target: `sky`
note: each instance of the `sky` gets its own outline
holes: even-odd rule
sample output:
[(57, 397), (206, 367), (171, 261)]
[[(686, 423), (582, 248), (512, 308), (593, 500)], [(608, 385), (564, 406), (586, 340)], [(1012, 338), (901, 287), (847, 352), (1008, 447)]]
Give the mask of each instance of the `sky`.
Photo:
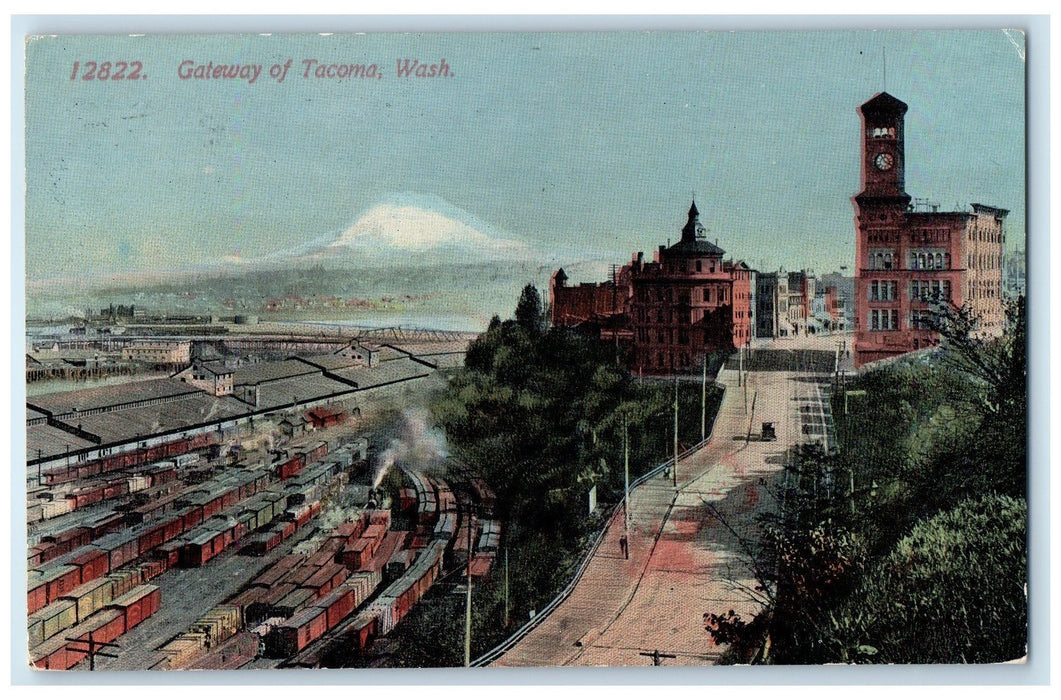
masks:
[[(461, 213), (495, 235), (555, 254), (556, 265), (589, 253), (622, 261), (679, 237), (692, 196), (713, 239), (731, 256), (762, 270), (808, 268), (823, 273), (853, 266), (854, 214), (850, 198), (859, 191), (860, 129), (858, 106), (883, 89), (906, 102), (906, 192), (939, 203), (944, 210), (976, 202), (1007, 208), (1010, 248), (1023, 248), (1025, 220), (1025, 37), (1013, 30), (793, 32), (584, 33), (60, 36), (30, 40), (26, 50), (26, 272), (28, 281), (134, 273), (269, 257), (340, 234), (381, 202), (420, 201)], [(182, 62), (262, 66), (257, 79), (181, 79)], [(332, 79), (303, 76), (307, 60), (377, 66), (382, 78)], [(142, 61), (141, 80), (83, 80), (86, 62)], [(449, 78), (399, 78), (395, 66), (402, 58), (449, 65)], [(282, 83), (268, 74), (291, 59)]]

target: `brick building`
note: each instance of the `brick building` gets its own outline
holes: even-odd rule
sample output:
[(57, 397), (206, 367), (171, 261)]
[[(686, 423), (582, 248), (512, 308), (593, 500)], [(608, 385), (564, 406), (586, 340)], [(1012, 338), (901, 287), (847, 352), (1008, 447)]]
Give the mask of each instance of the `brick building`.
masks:
[(813, 316), (813, 304), (816, 294), (816, 280), (814, 276), (805, 271), (788, 272), (787, 279), (788, 298), (787, 311), (787, 319), (792, 329), (793, 335), (806, 334), (812, 325), (811, 320)]
[(648, 373), (664, 374), (697, 366), (706, 352), (749, 344), (752, 332), (751, 287), (752, 270), (742, 262), (723, 259), (726, 252), (705, 239), (695, 202), (691, 206), (680, 240), (672, 246), (659, 246), (651, 262), (646, 261), (642, 252), (634, 255), (630, 263), (617, 270), (609, 282), (568, 287), (566, 275), (562, 269), (554, 273), (550, 285), (551, 321), (554, 325), (585, 325), (600, 329), (602, 336), (615, 337), (627, 344), (631, 351), (631, 369)]
[(1007, 210), (974, 203), (969, 211), (940, 212), (937, 207), (914, 207), (905, 189), (904, 118), (908, 105), (883, 91), (861, 106), (862, 140), (861, 192), (853, 198), (856, 215), (855, 356), (856, 366), (937, 344), (939, 336), (926, 327), (925, 320), (934, 300), (947, 300), (981, 317), (981, 328), (989, 332), (1001, 332), (1004, 316), (1002, 304), (1003, 224)]
[[(756, 276), (755, 315), (755, 337), (762, 338), (768, 338), (779, 337), (785, 329), (782, 319), (787, 318), (787, 276), (781, 275), (775, 272), (765, 273), (760, 272)], [(784, 289), (783, 293), (779, 283), (783, 280)], [(785, 310), (781, 311), (782, 304)]]

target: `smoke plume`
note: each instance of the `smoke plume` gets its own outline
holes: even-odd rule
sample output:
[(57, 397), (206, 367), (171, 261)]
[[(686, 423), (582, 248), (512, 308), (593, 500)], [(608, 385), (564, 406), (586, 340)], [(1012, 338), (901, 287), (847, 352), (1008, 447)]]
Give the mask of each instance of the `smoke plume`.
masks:
[(446, 458), (449, 452), (445, 437), (439, 429), (428, 424), (428, 413), (422, 409), (413, 409), (404, 411), (398, 437), (391, 440), (390, 445), (380, 456), (372, 488), (377, 488), (389, 469), (397, 463), (401, 463), (419, 470), (434, 466)]

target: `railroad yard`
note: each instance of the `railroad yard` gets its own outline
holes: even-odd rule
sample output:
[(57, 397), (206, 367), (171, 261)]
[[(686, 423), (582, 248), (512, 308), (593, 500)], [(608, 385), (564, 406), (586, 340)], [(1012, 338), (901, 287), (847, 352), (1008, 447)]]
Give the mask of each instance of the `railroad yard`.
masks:
[[(176, 410), (190, 401), (205, 402), (218, 398), (165, 378), (166, 390), (115, 387), (35, 396), (29, 401), (27, 431), (42, 451), (81, 432), (85, 445), (78, 459), (41, 458), (27, 470), (27, 625), (29, 664), (41, 670), (219, 669), (372, 665), (372, 644), (387, 635), (442, 579), (449, 585), (490, 572), (502, 527), (493, 517), (493, 494), (483, 481), (440, 453), (434, 459), (413, 459), (422, 452), (400, 449), (402, 441), (420, 439), (407, 410), (437, 381), (431, 353), (451, 364), (454, 349), (427, 344), (381, 353), (377, 364), (355, 365), (334, 355), (308, 356), (253, 366), (235, 381), (255, 385), (255, 404), (234, 405), (226, 423), (198, 430)], [(117, 417), (134, 414), (155, 431), (139, 433), (126, 449), (100, 450), (102, 428), (112, 428), (119, 443)], [(311, 390), (290, 405), (277, 400), (262, 411), (263, 396), (315, 386), (325, 399), (314, 402)], [(168, 432), (159, 417), (165, 409), (173, 423), (187, 422)], [(346, 379), (345, 392), (328, 385)], [(130, 396), (141, 404), (130, 409)]]

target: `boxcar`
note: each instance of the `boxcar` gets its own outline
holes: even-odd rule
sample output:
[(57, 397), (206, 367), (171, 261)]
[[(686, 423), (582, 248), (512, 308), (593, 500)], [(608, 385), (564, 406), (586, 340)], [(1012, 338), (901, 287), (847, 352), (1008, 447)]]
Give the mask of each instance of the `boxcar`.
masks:
[(114, 583), (109, 579), (105, 577), (97, 580), (92, 580), (79, 586), (60, 598), (60, 600), (66, 600), (75, 602), (77, 612), (77, 620), (81, 622), (94, 613), (103, 608), (113, 599)]
[(125, 594), (113, 600), (106, 608), (121, 611), (124, 618), (125, 631), (127, 631), (158, 611), (161, 603), (161, 594), (158, 586), (147, 584), (142, 584)]
[(309, 608), (302, 611), (287, 621), (277, 626), (271, 635), (266, 636), (266, 653), (275, 658), (281, 658), (290, 656), (305, 648), (309, 644), (322, 636), (327, 630), (327, 618), (326, 611), (316, 608)]

